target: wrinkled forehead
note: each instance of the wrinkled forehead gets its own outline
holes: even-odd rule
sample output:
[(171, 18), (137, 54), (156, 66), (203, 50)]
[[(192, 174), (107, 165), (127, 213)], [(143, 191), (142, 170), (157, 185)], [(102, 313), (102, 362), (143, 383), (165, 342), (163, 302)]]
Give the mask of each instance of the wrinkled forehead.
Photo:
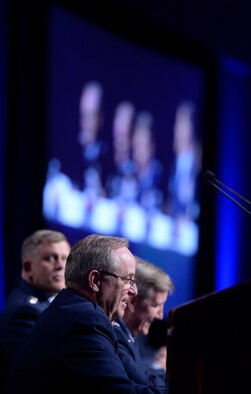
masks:
[(70, 246), (67, 241), (63, 240), (58, 241), (54, 241), (42, 240), (44, 241), (40, 242), (34, 250), (34, 253), (40, 253), (46, 251), (56, 251), (69, 254), (70, 250)]
[(118, 268), (123, 268), (128, 270), (133, 273), (135, 273), (136, 266), (136, 262), (134, 257), (133, 255), (127, 247), (122, 247), (113, 251), (115, 259), (114, 258), (115, 266)]

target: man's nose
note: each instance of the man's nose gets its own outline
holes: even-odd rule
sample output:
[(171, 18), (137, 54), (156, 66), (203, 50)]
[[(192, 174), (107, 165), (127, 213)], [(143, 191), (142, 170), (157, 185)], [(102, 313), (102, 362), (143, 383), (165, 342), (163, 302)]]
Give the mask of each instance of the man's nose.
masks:
[(136, 283), (135, 282), (130, 286), (129, 290), (129, 294), (132, 296), (136, 296), (138, 293), (138, 291)]
[(156, 318), (160, 320), (162, 320), (164, 316), (163, 311), (163, 305), (160, 305), (158, 308)]
[(59, 257), (58, 257), (55, 262), (55, 267), (58, 269), (64, 269), (65, 267), (66, 262), (65, 258)]

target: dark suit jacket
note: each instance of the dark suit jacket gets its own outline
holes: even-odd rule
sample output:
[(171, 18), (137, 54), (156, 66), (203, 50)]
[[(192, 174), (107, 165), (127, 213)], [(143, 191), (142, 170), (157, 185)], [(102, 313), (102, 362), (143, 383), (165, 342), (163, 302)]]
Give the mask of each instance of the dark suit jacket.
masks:
[(136, 382), (142, 384), (146, 384), (152, 387), (155, 387), (160, 389), (164, 389), (166, 385), (165, 378), (165, 370), (155, 370), (151, 368), (147, 369), (145, 368), (144, 363), (140, 354), (137, 342), (133, 338), (129, 329), (125, 323), (122, 319), (118, 319), (114, 324), (114, 328), (119, 342), (119, 355), (121, 359), (129, 377)]
[(7, 380), (5, 393), (12, 394), (19, 392), (30, 394), (75, 393), (73, 392), (93, 393), (100, 392), (109, 394), (138, 393), (159, 393), (158, 390), (151, 389), (143, 385), (137, 385), (130, 380), (117, 353), (117, 338), (111, 323), (102, 309), (96, 304), (91, 302), (72, 289), (64, 289), (57, 295), (48, 308), (39, 316), (28, 340), (19, 354)]
[(9, 297), (3, 310), (0, 315), (0, 385), (10, 365), (13, 361), (29, 334), (37, 318), (44, 309), (49, 305), (48, 296), (46, 296), (39, 290), (22, 279), (18, 282), (18, 285), (12, 292)]

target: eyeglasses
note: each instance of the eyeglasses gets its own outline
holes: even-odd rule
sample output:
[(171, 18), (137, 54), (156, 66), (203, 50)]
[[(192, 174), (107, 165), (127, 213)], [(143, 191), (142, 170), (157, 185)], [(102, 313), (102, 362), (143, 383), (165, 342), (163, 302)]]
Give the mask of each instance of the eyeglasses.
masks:
[(122, 277), (116, 274), (111, 273), (106, 271), (98, 271), (102, 274), (114, 277), (118, 279), (121, 279), (124, 285), (129, 285), (131, 287), (135, 285), (135, 280), (134, 280), (130, 278)]

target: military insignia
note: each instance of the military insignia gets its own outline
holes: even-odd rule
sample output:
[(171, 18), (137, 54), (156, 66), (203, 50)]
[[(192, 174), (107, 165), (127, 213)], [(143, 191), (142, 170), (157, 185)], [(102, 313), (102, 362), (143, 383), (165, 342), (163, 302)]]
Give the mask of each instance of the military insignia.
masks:
[(38, 303), (38, 298), (34, 297), (35, 296), (30, 296), (28, 300), (29, 303), (34, 305)]

